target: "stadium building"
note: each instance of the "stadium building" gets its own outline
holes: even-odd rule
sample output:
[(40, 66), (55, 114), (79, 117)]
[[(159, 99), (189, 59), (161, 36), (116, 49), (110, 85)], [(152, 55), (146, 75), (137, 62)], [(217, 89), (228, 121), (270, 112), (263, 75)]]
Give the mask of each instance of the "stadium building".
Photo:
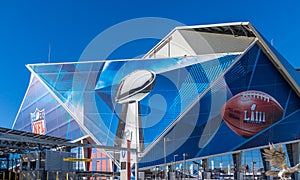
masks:
[[(131, 161), (138, 159), (138, 167), (140, 171), (150, 171), (157, 176), (161, 175), (159, 169), (166, 169), (174, 174), (167, 173), (163, 176), (192, 175), (201, 168), (202, 176), (209, 177), (215, 168), (226, 170), (223, 174), (231, 175), (233, 170), (236, 179), (242, 179), (249, 172), (259, 174), (259, 168), (263, 168), (262, 173), (270, 168), (269, 164), (261, 158), (260, 150), (267, 147), (270, 142), (286, 144), (289, 164), (293, 166), (299, 162), (299, 148), (300, 128), (299, 124), (300, 110), (299, 92), (300, 75), (257, 31), (249, 22), (232, 23), (179, 27), (172, 31), (141, 59), (101, 60), (66, 63), (46, 63), (25, 65), (31, 73), (30, 83), (12, 128), (19, 130), (49, 135), (74, 141), (83, 141), (107, 146), (124, 147), (124, 140), (131, 141), (130, 147), (138, 150), (137, 155), (131, 154)], [(81, 157), (93, 157), (93, 162), (87, 165), (82, 163), (82, 170), (113, 171), (113, 160), (119, 161), (124, 152), (103, 151), (98, 149), (82, 150)], [(116, 162), (117, 166), (121, 166), (120, 162)], [(295, 179), (299, 179), (297, 174)]]

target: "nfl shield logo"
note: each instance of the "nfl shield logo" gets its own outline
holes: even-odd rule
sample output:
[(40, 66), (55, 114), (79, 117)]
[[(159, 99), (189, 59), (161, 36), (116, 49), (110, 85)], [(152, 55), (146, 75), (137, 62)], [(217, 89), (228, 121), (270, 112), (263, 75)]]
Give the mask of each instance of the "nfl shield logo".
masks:
[(36, 134), (45, 134), (46, 131), (45, 126), (45, 111), (44, 109), (40, 110), (37, 107), (35, 111), (36, 112), (30, 113), (32, 125), (32, 132)]

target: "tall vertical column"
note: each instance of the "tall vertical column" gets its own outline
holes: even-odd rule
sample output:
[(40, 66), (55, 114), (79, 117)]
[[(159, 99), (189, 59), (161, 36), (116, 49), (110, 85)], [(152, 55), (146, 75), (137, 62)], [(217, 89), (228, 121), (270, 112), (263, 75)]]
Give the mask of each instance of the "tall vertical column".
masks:
[(208, 159), (202, 159), (202, 166), (204, 171), (208, 171), (209, 170), (209, 166)]
[(242, 180), (243, 178), (243, 174), (241, 170), (242, 156), (242, 152), (237, 153), (233, 154), (232, 155), (232, 156), (234, 164), (234, 179), (238, 180)]
[[(296, 143), (286, 144), (287, 154), (290, 162), (290, 166), (292, 167), (299, 163), (300, 144), (299, 142)], [(299, 172), (295, 172), (292, 176), (292, 179), (296, 180), (300, 180), (300, 176)]]
[(202, 179), (210, 179), (211, 177), (211, 175), (209, 171), (208, 173), (209, 167), (209, 159), (202, 159), (202, 163), (203, 171), (204, 171), (202, 175)]

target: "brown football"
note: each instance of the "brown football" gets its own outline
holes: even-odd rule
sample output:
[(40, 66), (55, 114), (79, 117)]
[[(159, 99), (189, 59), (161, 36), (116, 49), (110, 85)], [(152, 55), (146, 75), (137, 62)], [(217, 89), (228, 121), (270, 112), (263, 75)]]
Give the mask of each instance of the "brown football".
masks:
[(251, 137), (256, 134), (268, 127), (282, 118), (284, 110), (281, 106), (273, 97), (266, 93), (260, 91), (250, 90), (249, 91), (245, 91), (238, 94), (229, 99), (222, 108), (222, 115), (223, 119), (230, 128), (237, 134), (246, 138)]

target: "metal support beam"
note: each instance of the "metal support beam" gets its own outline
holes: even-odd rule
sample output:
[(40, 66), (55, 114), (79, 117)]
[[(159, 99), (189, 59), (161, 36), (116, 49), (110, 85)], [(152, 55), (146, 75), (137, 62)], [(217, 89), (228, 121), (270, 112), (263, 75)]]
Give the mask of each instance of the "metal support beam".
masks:
[[(92, 148), (98, 148), (103, 149), (109, 151), (113, 151), (117, 150), (119, 151), (126, 150), (132, 152), (136, 152), (136, 149), (128, 148), (116, 147), (91, 144), (71, 143), (66, 140), (64, 141), (57, 141), (56, 139), (50, 140), (52, 138), (50, 137), (49, 136), (50, 139), (37, 137), (31, 137), (23, 135), (12, 134), (8, 133), (0, 132), (0, 138), (1, 142), (8, 141), (6, 142), (17, 142), (26, 143), (26, 146), (30, 147), (33, 149), (38, 149), (42, 146), (51, 147), (51, 148), (58, 147), (73, 147)], [(21, 146), (16, 146), (11, 143), (10, 147), (14, 148), (18, 148)]]

